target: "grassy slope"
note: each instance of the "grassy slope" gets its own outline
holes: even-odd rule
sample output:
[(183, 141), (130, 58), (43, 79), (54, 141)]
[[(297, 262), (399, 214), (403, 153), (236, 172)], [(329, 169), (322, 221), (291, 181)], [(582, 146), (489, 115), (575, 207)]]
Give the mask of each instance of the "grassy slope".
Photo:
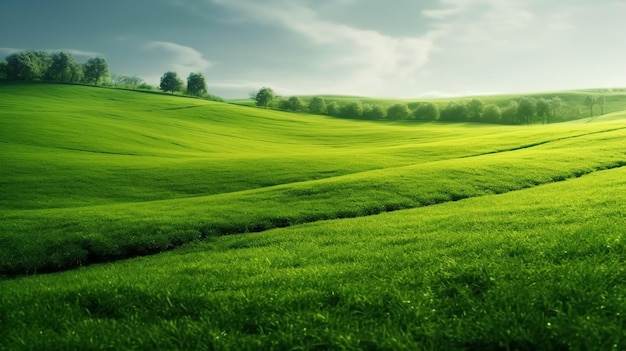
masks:
[[(5, 86), (2, 112), (3, 170), (1, 188), (3, 195), (0, 228), (0, 272), (9, 274), (56, 270), (93, 262), (157, 252), (207, 236), (255, 231), (324, 219), (350, 217), (434, 204), (463, 198), (510, 191), (622, 165), (626, 161), (622, 143), (626, 130), (618, 121), (590, 125), (544, 126), (519, 128), (405, 123), (357, 122), (273, 112), (190, 99), (86, 87), (30, 85), (20, 87)], [(84, 103), (72, 104), (77, 97)]]
[[(0, 262), (5, 273), (70, 267), (78, 263), (157, 251), (203, 235), (205, 239), (169, 253), (83, 268), (70, 272), (0, 280), (0, 349), (142, 349), (207, 348), (400, 349), (625, 349), (624, 261), (625, 128), (617, 113), (591, 121), (550, 126), (517, 127), (345, 121), (256, 110), (189, 99), (79, 87), (30, 85), (19, 88), (0, 86), (0, 158), (3, 201), (0, 214)], [(210, 234), (252, 231), (327, 218), (358, 216), (411, 207), (418, 208), (362, 218), (325, 221), (255, 234), (214, 237)], [(83, 106), (70, 104), (79, 96)]]
[(250, 349), (436, 349), (447, 350), (522, 349), (535, 350), (574, 349), (625, 349), (626, 284), (624, 206), (626, 202), (626, 170), (621, 168), (531, 189), (356, 219), (328, 221), (254, 234), (229, 236), (191, 245), (169, 253), (56, 274), (0, 281), (0, 324), (0, 349)]

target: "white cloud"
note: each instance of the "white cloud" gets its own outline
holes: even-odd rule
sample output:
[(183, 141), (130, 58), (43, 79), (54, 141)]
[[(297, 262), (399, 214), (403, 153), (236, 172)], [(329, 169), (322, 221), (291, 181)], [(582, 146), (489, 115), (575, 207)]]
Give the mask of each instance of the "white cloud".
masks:
[(422, 16), (431, 21), (436, 30), (433, 34), (435, 49), (429, 68), (435, 78), (431, 90), (467, 92), (471, 90), (511, 92), (565, 89), (597, 86), (603, 76), (616, 77), (614, 68), (624, 66), (617, 60), (626, 56), (626, 50), (611, 44), (620, 40), (623, 32), (623, 18), (626, 8), (609, 1), (592, 3), (582, 0), (555, 1), (513, 0), (438, 0), (438, 5), (423, 11)]
[(191, 72), (205, 72), (212, 64), (209, 60), (205, 59), (203, 55), (193, 48), (174, 43), (162, 41), (152, 41), (145, 44), (144, 49), (149, 50), (159, 50), (164, 51), (169, 55), (168, 59), (169, 69), (173, 70), (180, 74), (186, 75)]
[[(268, 45), (272, 51), (261, 51), (263, 58), (253, 69), (243, 70), (244, 75), (257, 82), (265, 80), (280, 94), (319, 93), (405, 97), (414, 97), (430, 90), (433, 96), (481, 95), (487, 92), (531, 91), (598, 84), (586, 83), (599, 79), (601, 70), (616, 66), (614, 57), (625, 57), (626, 50), (608, 43), (619, 42), (623, 26), (620, 16), (626, 9), (623, 0), (592, 4), (584, 0), (546, 2), (535, 0), (433, 0), (421, 3), (415, 12), (415, 22), (392, 23), (388, 20), (368, 23), (364, 18), (372, 18), (370, 14), (348, 21), (359, 25), (342, 22), (351, 11), (366, 11), (365, 0), (323, 1), (317, 0), (203, 0), (228, 10), (232, 17), (220, 18), (225, 21), (236, 19), (239, 28), (251, 28), (245, 24), (255, 23), (260, 35), (271, 32), (274, 36), (265, 39), (289, 45), (300, 39), (292, 48), (303, 52), (283, 53), (278, 45)], [(416, 8), (412, 0), (399, 0), (392, 5), (399, 11)], [(282, 28), (282, 33), (271, 31), (266, 27)], [(271, 60), (272, 54), (276, 56), (276, 65)], [(306, 67), (298, 72), (297, 66)]]
[(422, 15), (428, 18), (439, 20), (441, 20), (452, 17), (461, 13), (467, 9), (471, 4), (472, 0), (442, 0), (439, 2), (446, 8), (440, 9), (426, 9), (422, 11)]
[(392, 37), (377, 31), (362, 29), (322, 19), (316, 11), (300, 2), (281, 0), (254, 1), (250, 0), (212, 0), (212, 2), (233, 10), (248, 20), (279, 26), (310, 40), (311, 44), (319, 46), (321, 51), (333, 51), (333, 57), (327, 61), (322, 62), (318, 65), (324, 69), (339, 69), (344, 77), (342, 84), (353, 92), (361, 92), (366, 87), (378, 86), (378, 90), (385, 90), (381, 85), (384, 81), (411, 79), (428, 61), (432, 46), (431, 38), (427, 35), (419, 37)]
[(426, 10), (422, 11), (422, 16), (435, 20), (436, 33), (435, 38), (439, 41), (449, 40), (457, 43), (476, 44), (485, 44), (489, 46), (500, 45), (508, 46), (512, 44), (519, 45), (519, 42), (511, 43), (511, 37), (529, 33), (537, 24), (537, 17), (528, 7), (528, 2), (523, 0), (441, 0), (444, 9)]
[(68, 52), (74, 56), (83, 57), (99, 57), (104, 56), (103, 54), (96, 52), (86, 51), (74, 49), (47, 49), (43, 51), (52, 52), (59, 52), (63, 51)]

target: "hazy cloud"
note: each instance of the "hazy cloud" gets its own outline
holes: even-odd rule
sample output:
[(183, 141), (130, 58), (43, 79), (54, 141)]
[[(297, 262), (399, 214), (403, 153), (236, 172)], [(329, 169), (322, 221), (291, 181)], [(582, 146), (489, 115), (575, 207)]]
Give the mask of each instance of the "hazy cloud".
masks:
[[(74, 56), (83, 57), (91, 57), (104, 56), (103, 54), (95, 52), (81, 50), (75, 49), (38, 49), (34, 51), (42, 51), (50, 53), (61, 52), (68, 52)], [(18, 52), (30, 50), (30, 49), (6, 48), (0, 48), (0, 52), (1, 52), (7, 55), (10, 55)]]
[(251, 22), (275, 25), (297, 34), (309, 40), (311, 44), (333, 52), (333, 58), (320, 63), (321, 68), (342, 70), (345, 84), (352, 87), (354, 91), (363, 91), (364, 85), (379, 84), (386, 80), (408, 79), (428, 62), (432, 46), (431, 38), (427, 35), (410, 37), (392, 37), (375, 30), (358, 28), (322, 19), (314, 8), (303, 3), (284, 0), (253, 1), (249, 0), (212, 0), (212, 2), (231, 9)]
[[(499, 91), (509, 93), (626, 85), (626, 48), (621, 44), (626, 27), (626, 0), (552, 0), (395, 0), (386, 2), (379, 0), (157, 0), (146, 6), (127, 0), (111, 0), (98, 7), (98, 17), (89, 16), (94, 7), (80, 2), (62, 1), (39, 12), (33, 11), (31, 1), (8, 1), (3, 8), (4, 12), (17, 14), (0, 20), (0, 59), (9, 54), (29, 49), (64, 48), (45, 51), (69, 51), (79, 60), (101, 55), (106, 57), (114, 74), (137, 74), (152, 84), (158, 84), (160, 76), (168, 70), (176, 71), (183, 80), (192, 70), (204, 73), (212, 93), (226, 97), (241, 97), (267, 84), (280, 94), (342, 94), (399, 97), (415, 97), (425, 94), (440, 96)], [(166, 23), (162, 26), (148, 26), (144, 23)]]
[(59, 52), (63, 51), (68, 52), (74, 56), (83, 57), (99, 57), (104, 56), (103, 54), (96, 52), (79, 50), (75, 49), (49, 49), (43, 51), (52, 52)]
[(201, 53), (193, 48), (175, 43), (162, 41), (150, 41), (143, 47), (148, 50), (158, 50), (165, 51), (169, 56), (168, 61), (170, 62), (169, 66), (171, 70), (176, 71), (180, 74), (186, 75), (191, 72), (203, 72), (213, 65), (209, 60), (205, 59)]
[(520, 0), (441, 0), (442, 9), (426, 10), (422, 11), (423, 16), (435, 20), (436, 40), (452, 40), (457, 43), (484, 43), (489, 45), (510, 43), (511, 36), (525, 32), (537, 25), (536, 16), (528, 6), (528, 1)]

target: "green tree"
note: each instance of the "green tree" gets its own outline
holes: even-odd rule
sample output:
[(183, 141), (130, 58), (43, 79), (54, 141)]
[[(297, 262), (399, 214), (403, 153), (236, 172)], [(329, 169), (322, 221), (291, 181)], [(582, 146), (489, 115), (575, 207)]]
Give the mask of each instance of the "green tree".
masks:
[(506, 124), (518, 124), (519, 122), (518, 114), (519, 104), (516, 100), (512, 100), (510, 101), (509, 101), (508, 105), (501, 110), (502, 114), (501, 121)]
[(26, 51), (27, 55), (29, 55), (36, 64), (37, 68), (37, 75), (36, 79), (44, 79), (45, 75), (49, 68), (52, 62), (50, 54), (46, 52), (42, 51)]
[(287, 100), (288, 104), (288, 110), (293, 111), (300, 111), (304, 109), (304, 104), (300, 98), (296, 96), (292, 96)]
[(411, 112), (406, 104), (395, 104), (391, 106), (390, 106), (387, 111), (387, 118), (393, 120), (402, 120), (407, 119), (411, 116)]
[(550, 123), (555, 119), (561, 119), (563, 116), (563, 112), (565, 104), (563, 100), (558, 97), (554, 97), (548, 101), (549, 107), (548, 121), (546, 122)]
[(8, 79), (15, 80), (37, 80), (45, 78), (45, 74), (49, 67), (51, 62), (50, 57), (46, 52), (40, 51), (23, 51), (25, 52), (20, 52), (9, 55), (6, 59), (7, 66), (6, 67), (6, 74)]
[(327, 105), (327, 109), (328, 115), (335, 116), (340, 116), (341, 112), (341, 109), (338, 103), (334, 101), (332, 101)]
[(526, 97), (521, 99), (518, 106), (518, 115), (521, 121), (522, 121), (529, 125), (531, 124), (536, 112), (536, 105), (533, 99)]
[(363, 106), (361, 102), (353, 102), (346, 105), (341, 108), (341, 116), (347, 118), (361, 118), (363, 115), (364, 110)]
[(88, 82), (92, 82), (94, 85), (98, 85), (98, 82), (103, 81), (108, 77), (109, 71), (108, 63), (106, 59), (101, 57), (95, 57), (88, 60), (84, 66), (84, 77)]
[(288, 100), (280, 99), (278, 102), (278, 109), (285, 111), (289, 111), (291, 106)]
[(604, 113), (604, 109), (606, 102), (605, 96), (601, 96), (597, 98), (597, 102), (600, 107), (601, 110), (600, 113), (602, 116)]
[(267, 87), (262, 87), (257, 93), (255, 96), (255, 102), (257, 106), (261, 106), (265, 108), (272, 102), (275, 96), (274, 92), (271, 88)]
[(64, 82), (75, 82), (79, 81), (81, 77), (80, 66), (69, 52), (59, 52), (51, 55), (51, 63), (46, 74), (46, 78), (50, 80)]
[(499, 107), (493, 104), (490, 104), (485, 107), (483, 115), (483, 121), (489, 123), (498, 123), (501, 121), (502, 117), (502, 113)]
[(484, 104), (482, 100), (478, 99), (472, 99), (467, 105), (467, 118), (471, 121), (477, 122), (481, 120), (483, 116), (484, 110)]
[(378, 105), (368, 105), (364, 107), (363, 117), (366, 119), (373, 120), (380, 120), (386, 118), (386, 113), (384, 109), (380, 106)]
[(200, 96), (207, 92), (207, 85), (204, 76), (200, 73), (190, 73), (187, 79), (187, 91), (190, 95), (195, 96)]
[(463, 102), (450, 102), (441, 112), (440, 119), (444, 121), (467, 121), (467, 104)]
[(313, 97), (309, 103), (308, 107), (308, 111), (315, 114), (327, 114), (328, 112), (326, 103), (323, 97)]
[(548, 102), (545, 98), (541, 98), (537, 100), (536, 105), (536, 113), (537, 117), (541, 120), (543, 124), (549, 123), (550, 107)]
[(0, 80), (5, 80), (7, 77), (7, 69), (6, 71), (7, 66), (7, 62), (5, 61), (0, 61)]
[(596, 102), (596, 98), (592, 96), (588, 95), (585, 98), (584, 103), (590, 110), (590, 115), (588, 116), (593, 117), (594, 115), (593, 108)]
[(177, 73), (172, 71), (167, 71), (169, 72), (164, 73), (160, 80), (160, 89), (164, 92), (169, 92), (173, 93), (182, 90), (183, 84), (182, 80), (178, 77)]
[(428, 102), (426, 103), (421, 103), (414, 109), (413, 114), (413, 118), (421, 120), (433, 121), (439, 119), (440, 115), (440, 111), (438, 105), (432, 102)]
[(25, 52), (19, 52), (7, 56), (6, 61), (6, 74), (8, 79), (15, 80), (31, 80), (36, 79), (39, 74), (39, 69), (37, 63), (32, 57)]

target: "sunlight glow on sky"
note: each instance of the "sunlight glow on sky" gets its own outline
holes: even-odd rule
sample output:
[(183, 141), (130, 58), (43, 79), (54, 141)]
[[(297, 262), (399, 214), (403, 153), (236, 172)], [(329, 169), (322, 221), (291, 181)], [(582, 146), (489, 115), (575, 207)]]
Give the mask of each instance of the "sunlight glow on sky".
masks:
[(86, 1), (82, 0), (19, 0), (3, 4), (0, 26), (0, 59), (17, 50), (70, 50), (79, 61), (99, 54), (107, 57), (113, 74), (137, 74), (156, 86), (164, 71), (175, 70), (183, 79), (191, 72), (203, 72), (211, 93), (228, 98), (244, 97), (263, 86), (270, 86), (280, 95), (337, 94), (388, 97), (414, 97), (529, 92), (584, 88), (626, 87), (626, 47), (623, 37), (626, 32), (626, 1), (621, 0), (346, 0), (128, 0)]

